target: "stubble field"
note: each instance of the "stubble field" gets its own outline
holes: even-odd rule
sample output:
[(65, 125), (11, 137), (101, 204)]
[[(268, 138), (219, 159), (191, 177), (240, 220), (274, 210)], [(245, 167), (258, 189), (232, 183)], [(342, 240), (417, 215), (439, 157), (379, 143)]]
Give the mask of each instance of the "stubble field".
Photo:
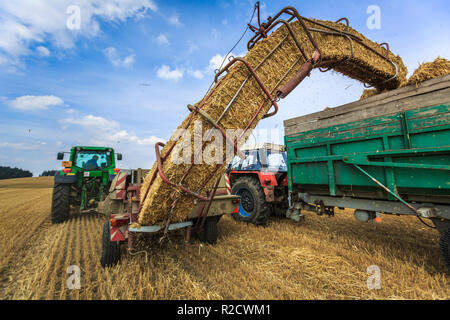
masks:
[[(193, 241), (190, 246), (184, 246), (181, 238), (174, 238), (162, 249), (157, 246), (146, 247), (146, 252), (131, 256), (124, 252), (120, 263), (115, 267), (104, 269), (100, 267), (101, 231), (105, 218), (94, 215), (77, 216), (60, 225), (52, 225), (50, 221), (52, 177), (0, 180), (0, 299), (450, 299), (449, 276), (440, 258), (438, 245), (439, 233), (427, 228), (414, 218), (384, 216), (381, 224), (362, 224), (354, 219), (351, 211), (338, 211), (336, 218), (319, 217), (312, 213), (307, 214), (306, 222), (299, 223), (272, 218), (266, 227), (256, 227), (235, 222), (231, 217), (224, 217), (220, 220), (218, 245), (212, 246)], [(381, 290), (369, 290), (367, 286), (367, 267), (377, 265), (381, 272)], [(69, 290), (66, 283), (68, 277), (67, 268), (75, 264), (81, 268), (81, 288)]]

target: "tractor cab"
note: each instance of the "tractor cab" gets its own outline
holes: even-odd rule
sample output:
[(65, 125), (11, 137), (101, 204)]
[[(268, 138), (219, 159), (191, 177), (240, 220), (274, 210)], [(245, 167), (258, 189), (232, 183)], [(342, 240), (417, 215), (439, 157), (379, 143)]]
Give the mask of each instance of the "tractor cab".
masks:
[(111, 151), (107, 150), (86, 150), (82, 149), (75, 152), (73, 165), (79, 168), (81, 168), (87, 171), (92, 171), (104, 169), (111, 166), (112, 162)]
[(287, 160), (286, 153), (283, 146), (267, 144), (260, 148), (256, 148), (242, 149), (243, 154), (245, 155), (245, 159), (242, 159), (238, 156), (234, 158), (228, 169), (232, 171), (250, 171), (280, 173), (287, 173)]

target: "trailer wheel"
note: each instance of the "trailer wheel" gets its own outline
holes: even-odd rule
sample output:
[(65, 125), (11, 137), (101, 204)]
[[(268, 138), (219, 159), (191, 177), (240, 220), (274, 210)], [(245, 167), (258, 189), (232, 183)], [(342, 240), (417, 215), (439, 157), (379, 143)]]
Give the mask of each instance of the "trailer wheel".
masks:
[(238, 221), (248, 222), (257, 225), (265, 225), (269, 216), (271, 211), (269, 205), (266, 201), (264, 192), (258, 180), (248, 177), (240, 177), (233, 185), (232, 190), (232, 194), (241, 196), (241, 199), (238, 213), (233, 213), (233, 217)]
[(110, 222), (106, 221), (103, 227), (102, 242), (102, 249), (100, 262), (102, 267), (114, 266), (119, 262), (120, 258), (120, 246), (118, 242), (111, 241), (110, 234)]
[(441, 233), (440, 246), (442, 258), (443, 258), (444, 262), (449, 270), (450, 272), (450, 228), (445, 231)]
[(69, 218), (70, 202), (70, 190), (71, 186), (68, 184), (55, 183), (53, 190), (52, 201), (51, 220), (53, 224), (61, 223), (65, 221)]
[(220, 218), (220, 216), (216, 216), (212, 217), (208, 217), (205, 222), (204, 228), (203, 229), (200, 233), (199, 237), (201, 241), (210, 244), (215, 244), (217, 243), (218, 233), (218, 229), (217, 225)]

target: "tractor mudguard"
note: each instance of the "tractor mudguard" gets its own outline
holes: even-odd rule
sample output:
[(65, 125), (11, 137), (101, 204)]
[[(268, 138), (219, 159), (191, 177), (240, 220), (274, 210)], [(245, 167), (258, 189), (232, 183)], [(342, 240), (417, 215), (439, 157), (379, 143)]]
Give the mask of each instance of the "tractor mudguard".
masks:
[(278, 186), (278, 184), (275, 173), (269, 172), (258, 172), (258, 177), (262, 186), (265, 187), (270, 186), (274, 187)]
[(66, 184), (76, 184), (78, 179), (76, 175), (61, 175), (59, 171), (55, 173), (54, 180), (55, 183)]

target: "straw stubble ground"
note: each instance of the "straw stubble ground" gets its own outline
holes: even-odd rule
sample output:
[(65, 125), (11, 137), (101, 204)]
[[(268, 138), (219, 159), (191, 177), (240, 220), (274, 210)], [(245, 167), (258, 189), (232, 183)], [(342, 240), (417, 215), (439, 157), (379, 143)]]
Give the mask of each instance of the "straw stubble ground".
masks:
[[(101, 247), (101, 231), (104, 219), (93, 215), (77, 217), (60, 225), (50, 225), (51, 179), (40, 178), (25, 181), (12, 180), (0, 182), (1, 222), (0, 299), (257, 299), (450, 299), (449, 277), (439, 255), (437, 232), (426, 228), (414, 218), (384, 216), (382, 224), (361, 224), (353, 218), (351, 212), (339, 212), (335, 218), (326, 218), (308, 214), (306, 221), (300, 224), (286, 220), (271, 219), (265, 228), (237, 223), (230, 217), (224, 217), (219, 224), (219, 240), (216, 246), (195, 244), (184, 248), (182, 238), (172, 238), (163, 251), (156, 246), (148, 247), (148, 260), (143, 253), (133, 256), (124, 255), (119, 265), (106, 270), (101, 268), (98, 257)], [(70, 265), (79, 265), (82, 273), (80, 290), (69, 290), (65, 282), (70, 275), (65, 272)], [(370, 265), (378, 265), (381, 271), (381, 290), (369, 291), (366, 285), (369, 275), (365, 272)]]

